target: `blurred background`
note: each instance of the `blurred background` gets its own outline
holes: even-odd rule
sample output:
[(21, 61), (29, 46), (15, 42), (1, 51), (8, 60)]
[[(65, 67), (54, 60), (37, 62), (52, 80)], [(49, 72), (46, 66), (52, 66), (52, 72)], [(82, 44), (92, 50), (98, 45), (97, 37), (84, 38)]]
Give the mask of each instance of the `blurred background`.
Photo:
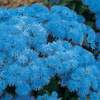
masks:
[(75, 2), (80, 2), (82, 0), (0, 0), (0, 6), (5, 6), (10, 7), (14, 6), (13, 7), (19, 6), (25, 4), (29, 4), (37, 2), (41, 2), (48, 5), (57, 4), (62, 4), (60, 5), (65, 4), (72, 2), (70, 3)]
[[(36, 2), (40, 2), (42, 0), (0, 0), (0, 6), (15, 7), (26, 4), (30, 4)], [(43, 1), (44, 1), (45, 0), (43, 0)]]

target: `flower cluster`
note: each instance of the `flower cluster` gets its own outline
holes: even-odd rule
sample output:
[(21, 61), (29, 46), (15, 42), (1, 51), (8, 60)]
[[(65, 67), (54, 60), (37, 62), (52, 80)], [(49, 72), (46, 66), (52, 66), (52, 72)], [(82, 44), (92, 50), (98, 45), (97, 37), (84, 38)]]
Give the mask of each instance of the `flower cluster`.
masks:
[(58, 94), (56, 92), (52, 92), (52, 94), (51, 95), (45, 94), (41, 96), (39, 96), (38, 95), (37, 100), (60, 100), (62, 99), (58, 98)]
[(53, 94), (49, 95), (46, 93), (42, 95), (39, 95), (35, 98), (34, 96), (13, 96), (9, 94), (4, 94), (0, 99), (3, 100), (60, 100), (62, 99), (58, 98), (58, 94), (56, 92), (52, 92), (52, 93)]
[(95, 13), (96, 15), (95, 14), (96, 18), (96, 24), (97, 28), (99, 28), (100, 30), (100, 0), (82, 0), (84, 4), (86, 4), (89, 8), (89, 9)]
[[(99, 100), (100, 96), (100, 65), (99, 61), (95, 60), (93, 53), (85, 48), (96, 49), (96, 45), (97, 33), (90, 27), (84, 24), (84, 18), (78, 15), (73, 11), (66, 7), (62, 6), (54, 6), (49, 9), (41, 4), (34, 4), (30, 6), (24, 6), (16, 8), (0, 8), (0, 92), (1, 100), (5, 97), (3, 100), (9, 100), (13, 96), (19, 98), (15, 100), (20, 100), (19, 97), (22, 97), (21, 100), (25, 100), (25, 97), (30, 100), (31, 100), (31, 91), (37, 91), (42, 90), (44, 86), (48, 85), (50, 81), (55, 75), (60, 78), (59, 83), (62, 87), (66, 87), (72, 92), (76, 92), (80, 98), (87, 98), (88, 95), (94, 100)], [(42, 96), (38, 96), (36, 100), (59, 100), (56, 93), (54, 92), (51, 97), (46, 94)], [(9, 95), (7, 91), (13, 87), (14, 94)]]

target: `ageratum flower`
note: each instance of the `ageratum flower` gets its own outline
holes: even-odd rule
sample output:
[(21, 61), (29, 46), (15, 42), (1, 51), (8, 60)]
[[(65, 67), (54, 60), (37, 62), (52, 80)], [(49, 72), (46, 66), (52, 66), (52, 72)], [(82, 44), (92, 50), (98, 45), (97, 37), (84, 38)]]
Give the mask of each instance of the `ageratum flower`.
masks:
[[(80, 98), (84, 97), (84, 98), (88, 96), (97, 98), (93, 94), (95, 90), (95, 95), (100, 93), (100, 66), (95, 59), (93, 54), (88, 50), (87, 50), (81, 46), (85, 46), (90, 45), (88, 46), (96, 50), (96, 34), (94, 30), (90, 27), (84, 24), (84, 18), (78, 15), (73, 11), (66, 7), (60, 6), (53, 6), (50, 10), (46, 7), (41, 4), (34, 4), (29, 6), (24, 6), (16, 8), (10, 8), (6, 9), (4, 8), (0, 8), (0, 97), (8, 99), (9, 98), (13, 98), (13, 94), (17, 99), (25, 100), (24, 96), (25, 97), (30, 100), (31, 100), (31, 95), (32, 91), (38, 91), (42, 89), (50, 83), (51, 79), (56, 75), (60, 79), (59, 84), (64, 87), (66, 87), (72, 92), (76, 92)], [(47, 95), (39, 96), (37, 100), (42, 100), (42, 98), (46, 98), (46, 100), (59, 100), (54, 92), (51, 97)], [(9, 89), (15, 91), (11, 95), (7, 94)], [(84, 41), (86, 42), (84, 45)]]
[(99, 30), (100, 28), (100, 0), (82, 0), (85, 5), (87, 5), (92, 12), (95, 13), (96, 21), (96, 25)]

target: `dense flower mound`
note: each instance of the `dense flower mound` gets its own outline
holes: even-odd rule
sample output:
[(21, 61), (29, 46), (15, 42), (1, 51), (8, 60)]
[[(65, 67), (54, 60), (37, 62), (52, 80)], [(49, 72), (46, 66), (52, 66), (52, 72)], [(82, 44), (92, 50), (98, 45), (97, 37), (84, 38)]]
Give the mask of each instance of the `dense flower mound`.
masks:
[(54, 93), (53, 91), (51, 95), (49, 95), (46, 93), (42, 95), (37, 96), (37, 98), (36, 98), (33, 96), (13, 96), (9, 94), (4, 94), (0, 99), (3, 100), (60, 100), (62, 99), (58, 98), (58, 94), (54, 91)]
[(86, 4), (90, 9), (92, 11), (96, 14), (96, 24), (97, 28), (99, 28), (100, 30), (100, 0), (82, 0), (84, 4)]
[[(31, 100), (31, 91), (37, 91), (42, 90), (44, 86), (48, 85), (50, 81), (55, 75), (60, 78), (59, 82), (62, 87), (66, 87), (72, 92), (76, 92), (80, 98), (85, 98), (88, 96), (94, 100), (100, 100), (100, 64), (95, 59), (93, 54), (89, 51), (82, 47), (89, 47), (96, 50), (96, 40), (97, 36), (95, 32), (94, 32), (92, 28), (84, 24), (84, 18), (78, 15), (73, 11), (66, 7), (60, 6), (54, 6), (50, 9), (49, 9), (41, 4), (34, 4), (30, 6), (24, 6), (17, 8), (10, 8), (8, 9), (4, 8), (0, 8), (0, 92), (1, 100), (8, 100), (14, 96), (16, 99), (15, 100), (26, 100)], [(45, 95), (37, 97), (37, 100), (59, 100), (55, 91), (51, 96)], [(13, 88), (14, 94), (8, 94), (8, 90)]]
[(52, 92), (52, 94), (51, 95), (45, 94), (41, 96), (39, 96), (38, 95), (37, 100), (60, 100), (62, 99), (58, 98), (58, 94), (56, 92)]

